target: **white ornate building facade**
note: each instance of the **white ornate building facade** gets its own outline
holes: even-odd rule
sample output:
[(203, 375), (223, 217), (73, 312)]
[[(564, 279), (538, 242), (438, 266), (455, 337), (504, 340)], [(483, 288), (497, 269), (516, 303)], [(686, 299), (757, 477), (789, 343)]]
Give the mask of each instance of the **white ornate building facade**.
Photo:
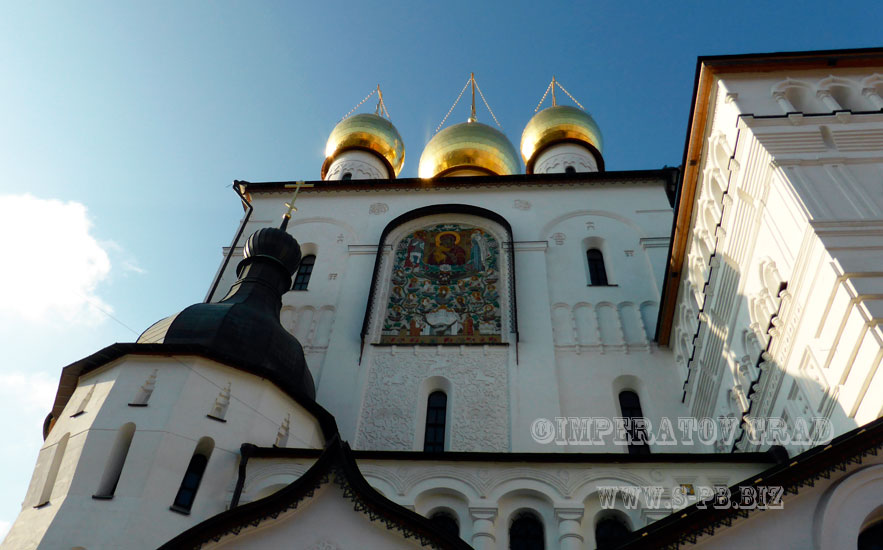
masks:
[[(378, 115), (355, 115), (334, 128), (317, 182), (235, 182), (247, 212), (205, 301), (148, 328), (136, 344), (116, 344), (65, 368), (34, 475), (19, 517), (1, 548), (439, 548), (757, 548), (776, 543), (790, 548), (878, 548), (883, 536), (883, 422), (883, 179), (883, 50), (863, 50), (701, 58), (682, 169), (605, 172), (601, 132), (580, 109), (556, 105), (534, 116), (521, 138), (524, 169), (505, 135), (472, 119), (435, 134), (420, 158), (420, 179), (397, 179), (405, 149), (392, 123)], [(773, 488), (771, 511), (733, 506), (746, 489)], [(299, 213), (272, 231), (296, 188)], [(735, 500), (708, 505), (701, 500), (725, 488)], [(633, 487), (635, 499), (607, 497)]]

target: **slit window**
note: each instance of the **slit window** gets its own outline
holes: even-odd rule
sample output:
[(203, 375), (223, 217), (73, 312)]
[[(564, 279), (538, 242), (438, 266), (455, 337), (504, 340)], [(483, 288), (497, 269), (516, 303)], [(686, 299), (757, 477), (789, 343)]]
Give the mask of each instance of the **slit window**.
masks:
[(586, 254), (589, 271), (590, 285), (595, 286), (608, 286), (608, 281), (603, 256), (600, 250), (594, 248), (587, 250)]
[(351, 180), (352, 178), (352, 173), (350, 172), (345, 172), (342, 176), (341, 180)]
[(301, 261), (293, 283), (292, 290), (303, 291), (307, 290), (316, 259), (316, 255), (306, 255)]
[(180, 486), (173, 503), (172, 510), (184, 513), (189, 513), (193, 505), (199, 487), (207, 466), (214, 444), (213, 439), (205, 437), (199, 441), (185, 473)]
[(93, 498), (104, 499), (109, 499), (114, 496), (136, 428), (134, 423), (126, 423), (119, 429), (105, 467), (98, 490), (93, 496)]
[(628, 426), (627, 435), (629, 442), (628, 449), (630, 454), (649, 454), (650, 450), (647, 442), (648, 438), (643, 421), (643, 414), (638, 396), (635, 392), (626, 390), (620, 393), (619, 396), (620, 407), (622, 416), (631, 420)]
[(427, 404), (426, 421), (424, 441), (424, 452), (444, 452), (447, 396), (444, 392), (437, 391), (430, 394)]
[(512, 523), (509, 530), (509, 550), (542, 550), (545, 548), (543, 526), (539, 519), (534, 515), (530, 513), (521, 513)]
[(565, 168), (565, 173), (569, 174), (573, 174), (576, 173), (576, 170), (574, 166), (570, 165)]

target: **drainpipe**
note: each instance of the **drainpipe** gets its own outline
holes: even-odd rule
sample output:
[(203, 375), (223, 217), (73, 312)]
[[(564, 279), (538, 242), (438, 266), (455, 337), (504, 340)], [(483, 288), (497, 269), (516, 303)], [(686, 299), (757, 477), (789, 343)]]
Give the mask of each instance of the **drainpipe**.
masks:
[(240, 451), (241, 455), (238, 471), (238, 476), (233, 495), (229, 509), (237, 508), (244, 486), (248, 461), (256, 447), (254, 444), (246, 443), (241, 445)]
[(246, 213), (241, 222), (238, 230), (223, 261), (221, 266), (215, 276), (212, 284), (203, 303), (210, 303), (219, 284), (222, 276), (225, 271), (234, 252), (237, 244), (253, 211), (253, 207), (243, 194), (240, 185), (247, 182), (234, 180), (232, 187), (234, 191), (240, 199), (246, 209)]

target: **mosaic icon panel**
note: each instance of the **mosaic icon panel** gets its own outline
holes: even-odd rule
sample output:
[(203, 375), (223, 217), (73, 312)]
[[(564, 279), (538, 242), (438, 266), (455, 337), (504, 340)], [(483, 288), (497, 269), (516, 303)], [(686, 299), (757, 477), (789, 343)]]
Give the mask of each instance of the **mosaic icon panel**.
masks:
[(381, 333), (380, 344), (484, 344), (501, 342), (500, 272), (499, 267), (500, 245), (491, 234), (480, 228), (464, 224), (445, 223), (422, 228), (404, 237), (395, 248), (390, 292), (386, 316)]

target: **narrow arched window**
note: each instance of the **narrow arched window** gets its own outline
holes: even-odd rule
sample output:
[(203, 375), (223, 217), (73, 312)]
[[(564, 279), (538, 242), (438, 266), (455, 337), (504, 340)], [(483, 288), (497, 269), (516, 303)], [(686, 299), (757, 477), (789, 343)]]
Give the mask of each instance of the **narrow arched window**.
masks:
[(573, 174), (576, 173), (576, 170), (574, 166), (570, 165), (565, 168), (565, 173), (569, 174)]
[(316, 255), (306, 255), (301, 261), (293, 283), (292, 290), (307, 290), (308, 286), (316, 259)]
[(608, 281), (602, 252), (600, 250), (593, 248), (586, 251), (590, 280), (590, 284), (593, 286), (604, 286), (608, 285)]
[(350, 172), (345, 172), (342, 176), (341, 180), (351, 180), (352, 178), (352, 173)]
[(442, 531), (457, 537), (460, 537), (460, 529), (456, 518), (451, 512), (445, 511), (438, 511), (430, 516), (430, 520)]
[(425, 426), (424, 447), (424, 452), (444, 452), (447, 396), (443, 391), (435, 391), (429, 395), (427, 403), (426, 422)]
[(52, 458), (45, 476), (38, 502), (34, 507), (39, 508), (49, 503), (51, 496), (64, 455), (70, 434), (66, 432), (51, 449), (46, 450), (52, 453)]
[(595, 528), (595, 534), (596, 548), (599, 550), (604, 550), (617, 547), (630, 533), (629, 527), (620, 519), (614, 516), (610, 516), (603, 519), (598, 522)]
[(194, 502), (199, 487), (214, 446), (214, 442), (211, 438), (205, 437), (200, 439), (192, 456), (185, 473), (171, 509), (178, 512), (189, 513)]
[(126, 459), (136, 428), (134, 423), (126, 423), (118, 431), (104, 470), (97, 492), (93, 496), (93, 498), (102, 499), (109, 499), (113, 497), (123, 469)]
[(515, 518), (510, 527), (509, 532), (509, 550), (544, 550), (545, 546), (543, 526), (537, 516), (531, 513), (522, 512)]
[[(638, 395), (632, 391), (626, 390), (619, 393), (619, 400), (622, 417), (631, 419), (627, 433), (629, 441), (628, 449), (630, 454), (650, 454), (650, 449), (646, 442), (648, 438), (647, 436), (646, 429), (643, 425), (643, 414)], [(642, 419), (638, 422), (635, 422), (636, 419)]]

